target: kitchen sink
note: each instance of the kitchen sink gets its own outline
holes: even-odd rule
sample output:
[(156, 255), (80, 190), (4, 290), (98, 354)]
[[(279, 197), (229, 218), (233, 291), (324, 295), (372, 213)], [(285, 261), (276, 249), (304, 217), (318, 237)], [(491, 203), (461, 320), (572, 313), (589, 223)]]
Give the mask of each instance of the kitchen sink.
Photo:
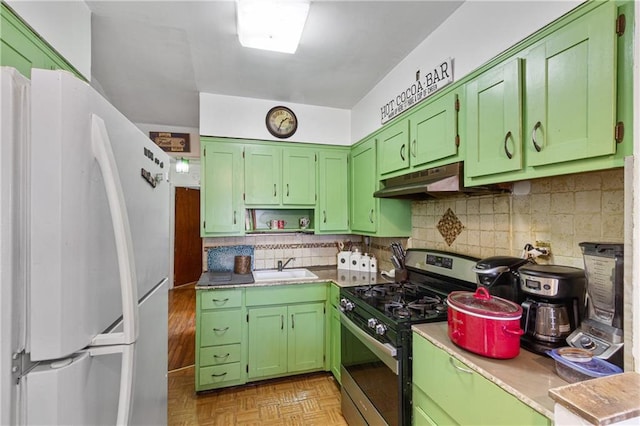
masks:
[(280, 271), (273, 269), (275, 270), (253, 270), (254, 282), (279, 281), (290, 281), (301, 280), (316, 279), (319, 277), (307, 269), (285, 269)]

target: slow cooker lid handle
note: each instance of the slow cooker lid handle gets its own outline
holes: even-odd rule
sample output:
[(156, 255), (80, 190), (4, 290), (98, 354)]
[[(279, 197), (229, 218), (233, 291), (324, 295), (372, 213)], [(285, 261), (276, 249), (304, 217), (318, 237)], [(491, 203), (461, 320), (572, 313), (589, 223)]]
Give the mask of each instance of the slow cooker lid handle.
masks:
[(478, 287), (473, 297), (476, 299), (484, 300), (488, 300), (492, 298), (491, 297), (488, 290), (484, 287)]

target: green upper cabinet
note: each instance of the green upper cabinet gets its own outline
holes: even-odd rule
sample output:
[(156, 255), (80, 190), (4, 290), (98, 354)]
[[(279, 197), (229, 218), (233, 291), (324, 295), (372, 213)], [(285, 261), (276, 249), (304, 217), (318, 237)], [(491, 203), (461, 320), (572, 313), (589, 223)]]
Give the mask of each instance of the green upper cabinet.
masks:
[(202, 147), (201, 216), (202, 220), (201, 231), (201, 236), (232, 235), (241, 235), (244, 230), (244, 207), (242, 201), (243, 188), (242, 145), (231, 143), (223, 143), (202, 138), (201, 143)]
[(245, 145), (244, 152), (245, 158), (244, 175), (245, 205), (264, 205), (273, 206), (281, 204), (282, 194), (281, 178), (282, 174), (281, 163), (282, 149), (277, 147), (257, 145)]
[(314, 149), (293, 147), (280, 148), (268, 145), (245, 145), (245, 165), (244, 169), (245, 185), (245, 204), (253, 206), (315, 206), (316, 200), (316, 154)]
[(352, 231), (357, 232), (375, 233), (376, 229), (375, 217), (376, 207), (376, 199), (372, 196), (377, 187), (376, 162), (376, 151), (375, 138), (372, 138), (353, 148), (351, 155), (351, 227)]
[(616, 123), (616, 81), (617, 37), (614, 26), (617, 12), (615, 2), (606, 2), (602, 6), (564, 26), (532, 47), (526, 57), (526, 106), (527, 164), (534, 166), (612, 154), (617, 150), (613, 131)]
[(307, 148), (288, 147), (283, 149), (282, 188), (283, 186), (282, 203), (288, 205), (299, 205), (314, 206), (316, 203), (316, 165), (317, 155), (315, 150)]
[(521, 169), (523, 165), (521, 100), (522, 96), (521, 83), (522, 61), (519, 57), (494, 67), (466, 85), (466, 115), (467, 137), (468, 143), (466, 149), (465, 172), (466, 176), (473, 177), (512, 171)]
[(388, 126), (383, 129), (377, 136), (378, 144), (380, 175), (384, 176), (385, 174), (409, 168), (409, 121), (405, 119)]
[(386, 198), (382, 199), (376, 198), (372, 194), (380, 187), (376, 167), (376, 139), (372, 137), (353, 147), (351, 151), (351, 176), (350, 185), (351, 191), (350, 195), (351, 199), (351, 229), (353, 233), (383, 237), (392, 237), (409, 236), (411, 232), (411, 202), (407, 200), (390, 199)]
[(325, 232), (348, 232), (349, 228), (349, 194), (347, 182), (349, 181), (348, 170), (348, 149), (343, 150), (323, 150), (319, 152), (319, 168), (318, 201), (315, 218), (317, 222), (315, 226), (316, 233)]
[(45, 42), (40, 38), (18, 17), (3, 3), (0, 6), (0, 65), (14, 67), (23, 75), (30, 78), (32, 68), (51, 69), (61, 69), (70, 71), (80, 78), (84, 78)]
[(434, 162), (455, 156), (458, 152), (459, 141), (458, 132), (458, 120), (459, 102), (457, 92), (451, 91), (411, 113), (409, 117), (409, 133), (411, 137), (410, 150), (410, 161), (412, 169), (416, 169)]

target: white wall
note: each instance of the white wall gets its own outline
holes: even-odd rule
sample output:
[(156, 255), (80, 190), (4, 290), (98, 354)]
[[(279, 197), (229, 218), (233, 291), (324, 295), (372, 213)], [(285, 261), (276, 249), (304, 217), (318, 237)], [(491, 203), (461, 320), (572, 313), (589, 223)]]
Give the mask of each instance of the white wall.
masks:
[(60, 54), (78, 70), (87, 80), (91, 81), (91, 13), (84, 1), (40, 1), (6, 0), (6, 3)]
[(265, 118), (268, 111), (276, 105), (283, 105), (292, 109), (298, 120), (298, 131), (286, 142), (303, 142), (338, 145), (350, 145), (350, 110), (322, 107), (260, 99), (200, 93), (200, 134), (209, 136), (228, 137), (268, 140), (283, 140), (273, 137), (267, 130), (265, 124)]
[(499, 1), (467, 0), (464, 4), (400, 63), (351, 110), (351, 139), (353, 144), (380, 127), (380, 107), (412, 84), (417, 70), (426, 73), (447, 58), (454, 58), (454, 82), (460, 79), (502, 52), (577, 6), (582, 0), (536, 1)]

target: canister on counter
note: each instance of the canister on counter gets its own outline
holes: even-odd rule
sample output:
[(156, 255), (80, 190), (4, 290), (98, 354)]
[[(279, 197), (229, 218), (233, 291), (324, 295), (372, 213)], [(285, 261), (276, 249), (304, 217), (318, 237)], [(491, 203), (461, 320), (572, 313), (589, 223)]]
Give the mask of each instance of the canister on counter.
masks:
[(245, 275), (251, 273), (251, 256), (241, 255), (243, 256), (234, 256), (234, 273), (239, 274)]

